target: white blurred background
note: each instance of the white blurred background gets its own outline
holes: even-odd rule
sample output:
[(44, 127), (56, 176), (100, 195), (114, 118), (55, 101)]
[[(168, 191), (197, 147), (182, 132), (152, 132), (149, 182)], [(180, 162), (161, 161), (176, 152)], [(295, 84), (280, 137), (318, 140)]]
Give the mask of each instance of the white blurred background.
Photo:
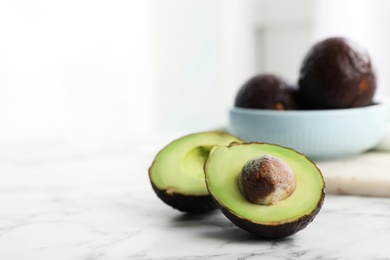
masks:
[(257, 72), (271, 72), (280, 74), (292, 81), (297, 80), (300, 63), (309, 47), (315, 42), (329, 36), (345, 36), (357, 41), (369, 51), (378, 73), (378, 96), (390, 96), (390, 36), (387, 31), (390, 25), (390, 1), (382, 0), (141, 0), (137, 1), (121, 0), (75, 0), (63, 1), (41, 0), (0, 1), (0, 140), (31, 139), (75, 138), (109, 136), (121, 136), (146, 137), (159, 133), (188, 132), (223, 126), (226, 122), (226, 111), (233, 103), (234, 95), (243, 82)]

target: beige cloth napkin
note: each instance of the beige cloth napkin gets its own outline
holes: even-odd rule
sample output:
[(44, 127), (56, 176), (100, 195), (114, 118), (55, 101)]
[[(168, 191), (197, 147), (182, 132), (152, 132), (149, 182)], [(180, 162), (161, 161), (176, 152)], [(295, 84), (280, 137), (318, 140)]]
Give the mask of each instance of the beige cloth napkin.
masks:
[(382, 140), (374, 149), (384, 151), (390, 151), (390, 124), (388, 124), (384, 138)]

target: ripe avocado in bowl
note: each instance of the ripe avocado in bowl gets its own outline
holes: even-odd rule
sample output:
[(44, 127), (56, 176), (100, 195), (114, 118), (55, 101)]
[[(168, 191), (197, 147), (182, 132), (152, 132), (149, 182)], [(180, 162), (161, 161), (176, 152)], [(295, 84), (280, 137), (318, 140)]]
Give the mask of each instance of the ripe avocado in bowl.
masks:
[[(253, 77), (238, 90), (234, 105), (229, 111), (228, 131), (245, 141), (268, 142), (292, 148), (306, 155), (313, 160), (327, 160), (350, 156), (364, 152), (376, 146), (385, 135), (390, 116), (390, 104), (388, 100), (375, 100), (376, 82), (376, 74), (368, 52), (351, 40), (341, 37), (332, 37), (318, 42), (311, 47), (303, 60), (300, 69), (299, 79), (295, 88), (290, 88), (286, 81), (279, 76), (267, 74), (260, 74)], [(264, 80), (270, 78), (274, 80)]]
[(269, 73), (256, 75), (243, 84), (236, 95), (234, 103), (235, 107), (248, 108), (264, 109), (285, 110), (296, 109), (297, 105), (295, 96), (296, 94), (296, 87), (281, 76)]
[(299, 87), (299, 94), (302, 102), (306, 108), (313, 109), (334, 109), (358, 107), (366, 106), (371, 104), (377, 87), (375, 70), (368, 51), (352, 40), (341, 37), (331, 37), (318, 42), (307, 53), (301, 65), (298, 83)]

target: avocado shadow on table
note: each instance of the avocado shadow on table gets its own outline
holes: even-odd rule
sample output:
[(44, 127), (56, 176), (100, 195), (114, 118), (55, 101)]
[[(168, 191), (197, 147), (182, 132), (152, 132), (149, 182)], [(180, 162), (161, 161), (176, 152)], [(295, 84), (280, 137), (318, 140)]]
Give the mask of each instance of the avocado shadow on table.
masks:
[(187, 214), (185, 213), (174, 217), (170, 223), (171, 226), (177, 228), (184, 228), (190, 231), (194, 236), (198, 236), (202, 238), (221, 240), (227, 243), (252, 243), (271, 242), (286, 241), (292, 238), (273, 239), (269, 239), (260, 237), (246, 231), (236, 226), (225, 217), (224, 215), (217, 211), (212, 211), (214, 212), (199, 214)]

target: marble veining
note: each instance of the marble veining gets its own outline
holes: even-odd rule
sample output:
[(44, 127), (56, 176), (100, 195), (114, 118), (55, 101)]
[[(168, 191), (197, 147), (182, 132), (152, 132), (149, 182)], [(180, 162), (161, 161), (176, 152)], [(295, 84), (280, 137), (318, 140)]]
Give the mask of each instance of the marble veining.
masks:
[(116, 259), (198, 260), (209, 259), (284, 259), (390, 259), (390, 202), (389, 198), (327, 195), (322, 209), (315, 220), (304, 230), (291, 237), (277, 240), (262, 240), (236, 227), (218, 211), (202, 215), (187, 215), (172, 209), (161, 202), (152, 191), (147, 174), (147, 170), (155, 154), (169, 139), (160, 138), (144, 140), (114, 138), (106, 139), (42, 141), (26, 142), (9, 142), (0, 144), (0, 259), (57, 259), (81, 259), (85, 260)]

